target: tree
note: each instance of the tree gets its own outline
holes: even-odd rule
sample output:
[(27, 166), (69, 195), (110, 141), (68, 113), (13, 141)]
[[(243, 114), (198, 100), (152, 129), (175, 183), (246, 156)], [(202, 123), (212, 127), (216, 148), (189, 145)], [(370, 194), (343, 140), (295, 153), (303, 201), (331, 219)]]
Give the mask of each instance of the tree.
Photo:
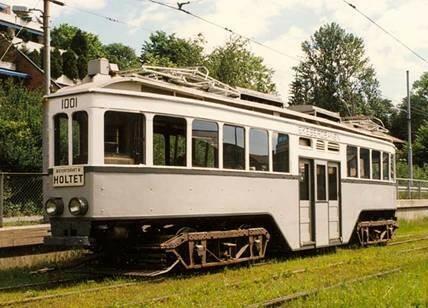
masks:
[(247, 42), (239, 39), (232, 38), (223, 46), (218, 46), (209, 56), (204, 55), (204, 38), (200, 35), (195, 39), (184, 39), (176, 37), (175, 34), (167, 35), (165, 32), (159, 31), (150, 36), (149, 40), (144, 43), (142, 49), (141, 60), (144, 64), (175, 67), (206, 66), (209, 70), (210, 76), (219, 80), (232, 86), (238, 86), (265, 92), (275, 92), (275, 86), (272, 80), (273, 71), (265, 66), (262, 58), (256, 56), (247, 49)]
[(81, 30), (77, 27), (66, 24), (62, 24), (59, 26), (54, 28), (51, 33), (51, 42), (52, 46), (62, 49), (66, 50), (70, 49), (74, 49), (78, 50), (77, 55), (80, 56), (79, 51), (81, 49), (85, 50), (82, 52), (86, 53), (86, 47), (78, 47), (75, 42), (72, 48), (72, 42), (76, 35), (80, 30), (81, 34), (77, 35), (80, 41), (82, 39), (78, 36), (83, 36), (87, 44), (87, 53), (85, 56), (89, 59), (94, 59), (105, 56), (105, 53), (103, 45), (99, 39), (97, 35)]
[(62, 24), (52, 29), (51, 34), (51, 45), (60, 49), (64, 49), (66, 50), (70, 48), (70, 45), (72, 40), (76, 33), (79, 29), (77, 27), (69, 25), (70, 24)]
[(82, 56), (80, 56), (77, 60), (77, 67), (78, 75), (79, 79), (82, 79), (87, 75), (88, 71), (88, 61), (86, 57)]
[(203, 45), (204, 41), (202, 36), (200, 34), (195, 40), (178, 38), (173, 34), (168, 35), (162, 31), (157, 31), (151, 34), (148, 41), (144, 42), (141, 54), (141, 60), (143, 64), (173, 67), (199, 66), (204, 64)]
[(139, 59), (136, 55), (134, 50), (127, 46), (120, 43), (113, 43), (108, 45), (104, 46), (104, 49), (106, 53), (107, 58), (109, 62), (118, 64), (120, 70), (125, 70), (130, 69), (137, 68), (141, 66)]
[(70, 45), (70, 49), (74, 51), (79, 57), (88, 57), (89, 49), (88, 38), (79, 28), (71, 40)]
[(273, 70), (269, 68), (263, 63), (263, 58), (256, 56), (247, 49), (247, 41), (237, 38), (231, 38), (224, 46), (217, 47), (207, 58), (206, 65), (210, 72), (210, 76), (232, 86), (237, 86), (267, 93), (274, 93), (276, 88), (272, 80)]
[(426, 119), (421, 126), (418, 128), (414, 144), (414, 162), (420, 166), (422, 167), (428, 164), (428, 122)]
[(56, 47), (51, 53), (51, 74), (52, 78), (56, 79), (60, 77), (63, 73), (63, 61), (62, 56), (60, 52)]
[(42, 139), (41, 135), (42, 127), (42, 93), (39, 91), (31, 91), (25, 88), (22, 84), (16, 83), (11, 80), (1, 81), (0, 90), (0, 170), (5, 171), (40, 171), (42, 162)]
[(385, 113), (390, 113), (390, 104), (381, 99), (378, 80), (376, 78), (374, 70), (365, 54), (364, 43), (362, 39), (347, 32), (334, 22), (320, 27), (309, 40), (302, 43), (304, 58), (298, 65), (293, 68), (295, 72), (295, 78), (291, 85), (291, 91), (290, 104), (312, 104), (333, 111), (339, 112), (344, 116), (363, 114), (380, 117)]
[[(428, 113), (428, 71), (421, 76), (419, 80), (415, 81), (412, 87), (412, 92), (410, 96), (412, 111), (412, 139), (414, 140), (417, 132), (419, 128), (424, 122)], [(393, 135), (405, 140), (407, 137), (407, 96), (398, 107), (399, 111), (392, 118), (392, 123), (393, 123), (391, 131)]]
[(66, 76), (71, 79), (77, 79), (79, 76), (77, 64), (77, 57), (75, 53), (71, 50), (67, 50), (67, 51), (63, 53), (63, 71)]

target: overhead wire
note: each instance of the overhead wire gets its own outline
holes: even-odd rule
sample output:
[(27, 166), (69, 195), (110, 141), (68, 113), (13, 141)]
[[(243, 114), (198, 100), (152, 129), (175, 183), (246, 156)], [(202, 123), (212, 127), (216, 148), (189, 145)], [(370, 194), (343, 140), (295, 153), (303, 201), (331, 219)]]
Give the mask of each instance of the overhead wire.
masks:
[[(123, 24), (128, 26), (133, 27), (133, 25), (126, 21), (121, 20), (117, 18), (112, 17), (107, 15), (104, 15), (99, 13), (73, 6), (67, 3), (64, 3), (64, 5), (72, 9), (94, 16), (101, 18), (114, 23)], [(148, 32), (154, 32), (154, 30), (147, 28), (139, 26), (135, 28), (138, 28)]]
[(237, 32), (228, 27), (227, 27), (196, 14), (189, 11), (183, 8), (184, 3), (177, 3), (178, 7), (162, 2), (155, 0), (142, 0), (147, 1), (167, 8), (186, 14), (194, 18), (202, 21), (232, 34), (247, 40), (262, 47), (281, 55), (294, 60), (299, 61), (299, 58), (292, 55), (290, 55), (270, 46), (260, 42), (252, 38)]
[(428, 60), (410, 47), (396, 36), (389, 31), (383, 27), (370, 17), (366, 14), (360, 10), (353, 4), (349, 2), (346, 0), (342, 0), (342, 1), (357, 12), (362, 16), (368, 20), (378, 28), (384, 32), (386, 34), (392, 38), (398, 43), (424, 62), (428, 64)]

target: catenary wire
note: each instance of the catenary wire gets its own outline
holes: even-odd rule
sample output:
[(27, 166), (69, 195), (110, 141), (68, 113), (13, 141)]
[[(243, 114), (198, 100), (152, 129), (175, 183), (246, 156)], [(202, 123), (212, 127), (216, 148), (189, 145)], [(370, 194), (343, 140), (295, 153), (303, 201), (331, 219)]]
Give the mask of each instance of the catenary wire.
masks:
[[(63, 3), (66, 4), (64, 5), (72, 9), (83, 12), (84, 13), (101, 18), (114, 23), (123, 24), (128, 26), (132, 26), (129, 22), (121, 20), (120, 19), (105, 15), (92, 11), (83, 9), (78, 7), (76, 7), (67, 3)], [(138, 28), (148, 32), (154, 32), (154, 30), (147, 28), (139, 26), (135, 28)]]
[(366, 14), (360, 10), (353, 4), (345, 0), (341, 0), (353, 9), (381, 30), (386, 34), (395, 40), (395, 41), (408, 50), (421, 60), (428, 64), (428, 60), (426, 59), (410, 47), (396, 36), (386, 29), (380, 25), (370, 17)]
[(258, 41), (250, 37), (241, 34), (231, 29), (230, 28), (214, 22), (196, 14), (189, 11), (183, 8), (182, 6), (176, 7), (172, 5), (158, 1), (154, 0), (144, 0), (176, 11), (181, 12), (199, 20), (200, 20), (213, 26), (221, 29), (232, 34), (245, 39), (251, 42), (281, 55), (294, 60), (299, 61), (299, 58), (285, 53), (277, 49), (265, 44)]

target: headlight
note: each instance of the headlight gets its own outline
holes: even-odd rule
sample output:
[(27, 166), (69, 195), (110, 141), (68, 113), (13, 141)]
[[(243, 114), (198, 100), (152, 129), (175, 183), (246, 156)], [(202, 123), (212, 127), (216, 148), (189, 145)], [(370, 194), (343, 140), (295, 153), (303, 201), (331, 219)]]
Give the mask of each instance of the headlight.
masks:
[(88, 209), (88, 203), (86, 199), (82, 198), (78, 197), (80, 198), (72, 198), (70, 201), (68, 206), (69, 208), (70, 213), (75, 216), (81, 216), (85, 215)]
[(45, 204), (45, 211), (47, 215), (51, 217), (60, 215), (63, 213), (64, 205), (62, 198), (51, 198), (47, 200)]

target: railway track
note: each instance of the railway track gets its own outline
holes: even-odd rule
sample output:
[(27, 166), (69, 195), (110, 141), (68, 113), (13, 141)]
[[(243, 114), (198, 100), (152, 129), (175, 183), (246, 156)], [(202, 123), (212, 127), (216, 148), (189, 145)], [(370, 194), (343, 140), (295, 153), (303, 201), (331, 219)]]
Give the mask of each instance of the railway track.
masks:
[(305, 291), (301, 291), (279, 297), (268, 300), (264, 302), (254, 304), (247, 306), (252, 308), (257, 307), (277, 307), (298, 299), (305, 298), (320, 293), (320, 292), (347, 285), (356, 283), (363, 282), (370, 279), (379, 278), (399, 272), (402, 268), (389, 269), (391, 270), (382, 271), (354, 278), (329, 285), (318, 288), (312, 289)]
[[(153, 276), (143, 275), (138, 275), (137, 272), (115, 271), (95, 271), (89, 276), (79, 277), (67, 279), (60, 279), (35, 283), (10, 286), (0, 288), (0, 292), (8, 292), (17, 290), (34, 289), (78, 283), (86, 281), (101, 281), (107, 277), (115, 276), (138, 277), (138, 280), (106, 286), (95, 287), (83, 290), (75, 290), (54, 294), (50, 294), (10, 301), (0, 303), (0, 307), (39, 302), (54, 299), (73, 296), (79, 294), (91, 293), (105, 290), (129, 287), (148, 280), (155, 281), (161, 281), (165, 278), (159, 278), (155, 280)], [(342, 285), (382, 276), (398, 271), (398, 269), (384, 271), (341, 282), (333, 285), (307, 291), (303, 291), (291, 294), (263, 303), (256, 304), (259, 306), (274, 306), (281, 303), (286, 303), (293, 300), (315, 294), (321, 291), (341, 286)], [(270, 279), (277, 280), (291, 276), (339, 266), (349, 263), (350, 260), (346, 261), (335, 262), (311, 268), (305, 267), (292, 270), (287, 270), (268, 277)], [(421, 237), (413, 239), (393, 242), (386, 247), (390, 246), (399, 245), (428, 240), (428, 235), (424, 233)], [(259, 283), (268, 279), (266, 278), (260, 278), (249, 281), (241, 281), (226, 283), (223, 287), (238, 287), (246, 283)], [(165, 301), (179, 295), (173, 294), (148, 299), (138, 304), (147, 304)], [(405, 253), (415, 251), (420, 251), (428, 249), (428, 246), (424, 246), (400, 250), (396, 253)], [(269, 261), (254, 265), (259, 266), (269, 265), (277, 261)], [(92, 260), (94, 257), (87, 256), (83, 259)], [(82, 259), (75, 264), (82, 265)], [(134, 275), (126, 275), (126, 273), (130, 274), (134, 273)], [(65, 267), (69, 270), (71, 267)]]
[(428, 240), (428, 234), (424, 234), (423, 236), (417, 238), (407, 239), (409, 240), (395, 241), (391, 242), (386, 245), (388, 246), (393, 246), (405, 244), (415, 242), (421, 241)]

